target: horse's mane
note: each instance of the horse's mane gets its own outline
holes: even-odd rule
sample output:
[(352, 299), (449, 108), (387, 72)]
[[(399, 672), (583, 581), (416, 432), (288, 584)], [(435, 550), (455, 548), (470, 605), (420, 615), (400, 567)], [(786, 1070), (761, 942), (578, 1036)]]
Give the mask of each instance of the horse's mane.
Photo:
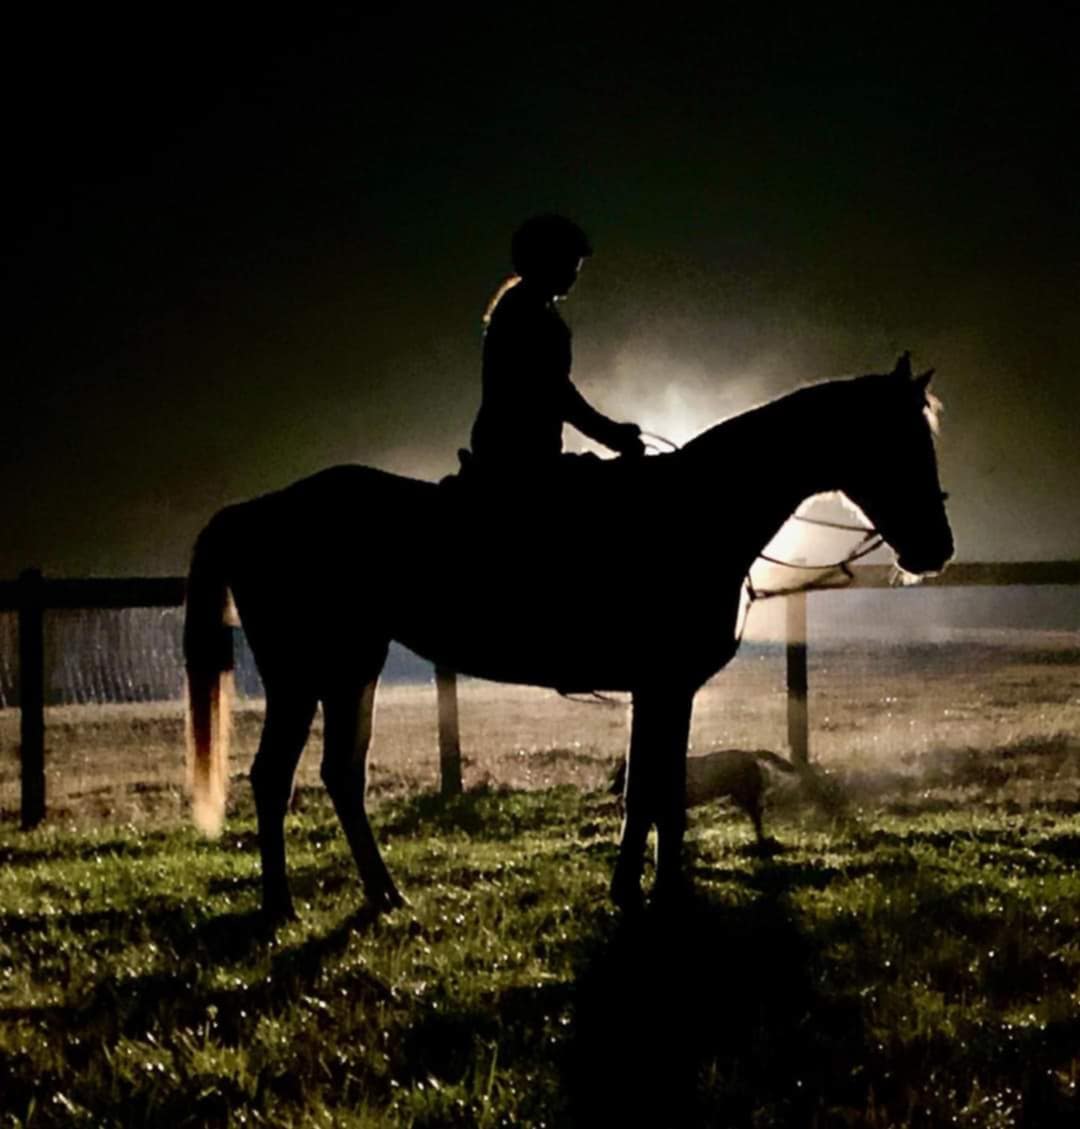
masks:
[(702, 430), (683, 445), (682, 452), (693, 456), (694, 452), (711, 453), (717, 448), (721, 450), (734, 450), (739, 447), (743, 438), (750, 440), (756, 437), (764, 423), (770, 424), (769, 431), (775, 441), (782, 442), (783, 429), (805, 424), (808, 411), (816, 416), (823, 412), (828, 419), (840, 411), (841, 405), (832, 402), (837, 386), (851, 381), (824, 381), (803, 386), (718, 421)]
[[(855, 424), (849, 417), (864, 410), (866, 394), (886, 395), (890, 388), (895, 388), (897, 378), (892, 374), (870, 374), (861, 376), (840, 378), (807, 384), (719, 421), (700, 432), (684, 444), (683, 451), (712, 446), (712, 441), (722, 439), (726, 443), (736, 438), (742, 427), (759, 423), (763, 416), (768, 415), (771, 423), (805, 426), (807, 412), (824, 414), (824, 419), (837, 419)], [(941, 400), (926, 388), (924, 392), (923, 415), (933, 436), (938, 436), (943, 408)]]
[(924, 394), (925, 398), (925, 404), (923, 412), (932, 434), (936, 438), (940, 432), (940, 421), (944, 411), (944, 406), (941, 399), (927, 389)]

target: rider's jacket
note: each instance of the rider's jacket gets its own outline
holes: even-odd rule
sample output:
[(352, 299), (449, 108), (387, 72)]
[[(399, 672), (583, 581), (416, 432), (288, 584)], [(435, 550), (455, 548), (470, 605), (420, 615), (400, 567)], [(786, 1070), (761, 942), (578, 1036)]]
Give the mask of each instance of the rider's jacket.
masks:
[(571, 334), (552, 303), (523, 282), (504, 293), (492, 313), (484, 338), (482, 372), (482, 402), (472, 429), (472, 451), (479, 463), (526, 469), (557, 458), (562, 450), (562, 427), (566, 421), (596, 441), (610, 445), (617, 424), (590, 406), (571, 381)]

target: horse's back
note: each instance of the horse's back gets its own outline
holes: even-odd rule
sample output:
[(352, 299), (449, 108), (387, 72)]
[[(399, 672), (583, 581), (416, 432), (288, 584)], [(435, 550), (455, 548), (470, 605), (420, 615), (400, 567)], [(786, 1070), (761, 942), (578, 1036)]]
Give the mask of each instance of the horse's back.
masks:
[(274, 492), (255, 499), (318, 518), (329, 518), (335, 521), (345, 516), (369, 511), (434, 501), (436, 488), (434, 484), (363, 465), (343, 464), (324, 469)]
[(418, 542), (412, 531), (423, 525), (437, 494), (435, 485), (361, 465), (334, 466), (285, 487), (221, 510), (208, 527), (221, 539), (228, 564), (228, 579), (248, 636), (262, 634), (261, 628), (313, 642), (364, 627), (368, 632), (379, 619), (380, 599), (390, 583), (405, 583), (404, 570), (414, 568)]
[(336, 465), (228, 509), (236, 512), (236, 521), (257, 546), (271, 543), (284, 558), (310, 559), (314, 567), (327, 563), (327, 557), (359, 543), (369, 530), (382, 534), (381, 524), (389, 517), (400, 519), (407, 513), (421, 513), (435, 503), (436, 485), (362, 465)]

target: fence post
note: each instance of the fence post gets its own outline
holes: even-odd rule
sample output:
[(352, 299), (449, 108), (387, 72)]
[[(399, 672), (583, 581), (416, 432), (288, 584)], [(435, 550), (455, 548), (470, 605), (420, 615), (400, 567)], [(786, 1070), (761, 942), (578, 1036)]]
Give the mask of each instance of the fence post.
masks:
[(44, 638), (44, 579), (39, 569), (27, 569), (20, 575), (18, 612), (20, 669), (19, 674), (19, 694), (21, 737), (21, 821), (24, 830), (29, 830), (41, 823), (45, 815), (44, 707), (45, 703)]
[(805, 765), (809, 760), (807, 695), (808, 689), (807, 660), (807, 594), (803, 591), (786, 596), (786, 633), (787, 637), (786, 664), (788, 700), (787, 713), (788, 741), (794, 763)]
[(438, 665), (435, 672), (438, 712), (438, 740), (440, 763), (440, 789), (443, 796), (460, 795), (463, 789), (462, 779), (456, 672)]

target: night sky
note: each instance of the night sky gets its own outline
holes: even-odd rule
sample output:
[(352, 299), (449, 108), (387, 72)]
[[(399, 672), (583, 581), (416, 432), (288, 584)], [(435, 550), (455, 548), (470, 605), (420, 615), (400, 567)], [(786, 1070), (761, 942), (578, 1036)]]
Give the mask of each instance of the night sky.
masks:
[(508, 239), (516, 223), (537, 211), (562, 210), (586, 227), (596, 251), (562, 312), (575, 332), (575, 380), (600, 409), (677, 439), (805, 381), (888, 369), (903, 348), (936, 371), (946, 409), (939, 455), (963, 559), (1080, 557), (1077, 346), (1080, 191), (1074, 41), (1052, 22), (990, 25), (989, 18), (892, 25), (875, 11), (842, 26), (720, 8), (704, 23), (670, 6), (641, 23), (508, 5), (499, 14), (362, 16), (338, 9), (317, 25), (153, 7), (154, 21), (69, 22), (60, 14), (9, 30), (4, 75), (9, 321), (0, 430), (4, 524), (0, 578), (35, 564), (54, 575), (181, 574), (195, 533), (214, 509), (341, 461), (360, 462), (429, 477), (452, 470), (479, 401), (480, 313), (508, 268)]

